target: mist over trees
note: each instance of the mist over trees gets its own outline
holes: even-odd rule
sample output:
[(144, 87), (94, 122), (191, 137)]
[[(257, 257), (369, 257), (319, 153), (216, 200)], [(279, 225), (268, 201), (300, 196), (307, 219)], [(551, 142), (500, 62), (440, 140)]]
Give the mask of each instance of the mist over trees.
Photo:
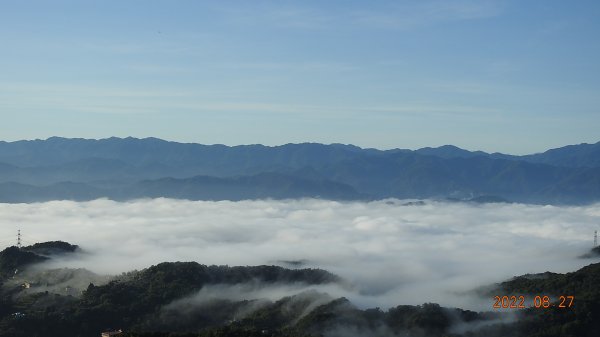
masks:
[[(124, 336), (342, 336), (477, 336), (596, 336), (600, 331), (600, 292), (596, 286), (600, 279), (600, 263), (592, 264), (575, 272), (564, 274), (525, 275), (496, 285), (490, 285), (489, 294), (546, 294), (550, 296), (569, 294), (575, 297), (575, 305), (568, 308), (553, 307), (520, 309), (513, 312), (499, 311), (477, 312), (455, 308), (445, 308), (433, 303), (418, 305), (399, 305), (384, 311), (378, 308), (360, 309), (344, 298), (335, 298), (319, 291), (306, 291), (272, 300), (251, 297), (255, 290), (269, 291), (274, 286), (303, 284), (308, 286), (340, 283), (344, 280), (326, 271), (315, 269), (289, 269), (273, 266), (237, 267), (200, 265), (194, 262), (162, 263), (142, 270), (125, 273), (102, 285), (89, 284), (86, 289), (78, 293), (36, 292), (34, 284), (24, 288), (18, 275), (10, 275), (9, 271), (14, 267), (23, 269), (43, 260), (42, 256), (11, 246), (0, 253), (0, 263), (3, 273), (0, 294), (0, 336), (96, 336), (109, 327), (124, 329)], [(217, 293), (212, 297), (199, 296), (206, 287), (206, 294), (215, 293), (216, 287), (224, 287), (222, 294), (228, 293), (228, 287), (241, 287), (247, 291), (243, 297), (222, 297)], [(68, 244), (55, 242), (39, 245), (43, 246), (70, 249)]]

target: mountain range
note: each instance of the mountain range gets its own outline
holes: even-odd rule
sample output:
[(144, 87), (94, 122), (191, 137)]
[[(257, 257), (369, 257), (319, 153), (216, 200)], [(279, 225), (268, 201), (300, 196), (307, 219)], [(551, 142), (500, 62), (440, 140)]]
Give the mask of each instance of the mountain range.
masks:
[(353, 145), (306, 143), (276, 146), (252, 145), (230, 146), (172, 142), (154, 138), (73, 139), (53, 137), (44, 140), (0, 142), (0, 202), (34, 202), (52, 200), (90, 200), (103, 197), (118, 200), (162, 197), (201, 200), (281, 199), (310, 197), (338, 200), (368, 200), (390, 198), (414, 199), (497, 200), (545, 204), (582, 204), (600, 201), (600, 143), (571, 145), (540, 153), (521, 156), (465, 150), (451, 145), (414, 150), (400, 149), (382, 150), (358, 147)]

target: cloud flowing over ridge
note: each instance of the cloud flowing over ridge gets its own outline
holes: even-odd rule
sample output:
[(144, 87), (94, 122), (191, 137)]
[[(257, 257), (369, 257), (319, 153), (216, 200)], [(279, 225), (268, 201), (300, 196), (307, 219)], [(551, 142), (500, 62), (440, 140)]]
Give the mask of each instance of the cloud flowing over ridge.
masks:
[(361, 307), (389, 307), (401, 304), (418, 304), (429, 302), (478, 310), (490, 310), (490, 300), (476, 300), (462, 294), (478, 286), (502, 281), (515, 275), (548, 271), (565, 272), (577, 269), (593, 261), (576, 258), (591, 249), (593, 232), (600, 222), (600, 204), (582, 207), (564, 207), (512, 204), (495, 204), (481, 205), (427, 201), (426, 205), (402, 206), (402, 201), (353, 202), (349, 203), (309, 199), (304, 200), (220, 202), (154, 199), (122, 203), (106, 200), (86, 202), (56, 201), (32, 204), (0, 204), (0, 230), (2, 246), (7, 246), (19, 227), (26, 245), (42, 241), (61, 240), (80, 245), (86, 252), (73, 259), (57, 261), (54, 266), (81, 267), (100, 273), (118, 273), (166, 261), (195, 261), (205, 264), (247, 265), (276, 264), (286, 265), (283, 261), (302, 261), (304, 267), (319, 267), (337, 274), (349, 281), (352, 286), (346, 289), (326, 289), (332, 296), (345, 296)]

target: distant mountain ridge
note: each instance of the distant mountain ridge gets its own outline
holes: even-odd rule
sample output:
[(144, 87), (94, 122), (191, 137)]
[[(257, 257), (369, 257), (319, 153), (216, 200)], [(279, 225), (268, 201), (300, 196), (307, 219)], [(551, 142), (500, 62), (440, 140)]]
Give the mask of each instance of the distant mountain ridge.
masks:
[(311, 197), (340, 200), (354, 200), (388, 198), (469, 198), (485, 195), (521, 202), (563, 204), (587, 203), (600, 201), (600, 143), (572, 145), (536, 154), (520, 156), (464, 150), (451, 145), (413, 150), (396, 149), (388, 150), (365, 149), (352, 145), (307, 143), (276, 146), (252, 145), (228, 146), (170, 142), (155, 138), (111, 138), (96, 140), (52, 137), (46, 140), (0, 142), (0, 202), (28, 202), (60, 199), (83, 200), (105, 197), (121, 200), (149, 197), (166, 197), (199, 200), (235, 200), (273, 198), (277, 199)]
[(572, 167), (600, 167), (600, 142), (593, 144), (584, 143), (577, 145), (570, 145), (559, 148), (548, 150), (542, 153), (531, 154), (519, 156), (499, 153), (488, 153), (481, 151), (469, 151), (450, 145), (445, 145), (435, 148), (426, 147), (413, 151), (417, 153), (437, 156), (443, 158), (469, 158), (479, 156), (483, 156), (495, 159), (505, 159), (546, 164), (555, 166)]

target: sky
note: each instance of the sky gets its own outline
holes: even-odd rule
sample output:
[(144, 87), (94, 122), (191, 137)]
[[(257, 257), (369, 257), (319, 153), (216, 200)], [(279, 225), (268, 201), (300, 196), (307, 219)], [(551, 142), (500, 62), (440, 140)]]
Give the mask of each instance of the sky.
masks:
[[(344, 296), (361, 308), (376, 307), (387, 308), (402, 304), (416, 305), (428, 302), (474, 310), (491, 310), (493, 298), (476, 296), (471, 290), (528, 273), (553, 272), (571, 272), (598, 260), (577, 258), (592, 249), (594, 231), (600, 221), (600, 204), (577, 207), (566, 207), (514, 204), (490, 204), (482, 205), (426, 201), (426, 205), (402, 206), (403, 201), (389, 200), (369, 202), (340, 202), (310, 199), (296, 200), (214, 201), (190, 201), (159, 198), (126, 202), (98, 200), (88, 202), (56, 201), (28, 204), (0, 204), (0, 249), (15, 244), (17, 231), (20, 227), (23, 244), (59, 240), (79, 245), (84, 252), (63, 260), (57, 260), (46, 267), (85, 268), (101, 274), (117, 274), (167, 261), (194, 261), (209, 265), (282, 265), (281, 260), (304, 261), (304, 267), (322, 268), (344, 278), (343, 286), (331, 286), (312, 289), (336, 297)], [(269, 289), (280, 296), (309, 289), (302, 287), (290, 289), (288, 284), (279, 289)], [(243, 289), (231, 289), (231, 297)], [(246, 295), (262, 297), (264, 293)], [(80, 283), (87, 287), (89, 281)]]
[(406, 1), (116, 1), (50, 1), (2, 0), (0, 10), (0, 139), (10, 141), (54, 136), (96, 138), (115, 136), (156, 137), (180, 142), (277, 145), (294, 142), (349, 143), (363, 147), (412, 149), (451, 144), (467, 149), (516, 154), (534, 153), (570, 144), (599, 142), (597, 127), (600, 123), (600, 44), (596, 43), (600, 32), (600, 4), (596, 1), (512, 1), (508, 0)]

